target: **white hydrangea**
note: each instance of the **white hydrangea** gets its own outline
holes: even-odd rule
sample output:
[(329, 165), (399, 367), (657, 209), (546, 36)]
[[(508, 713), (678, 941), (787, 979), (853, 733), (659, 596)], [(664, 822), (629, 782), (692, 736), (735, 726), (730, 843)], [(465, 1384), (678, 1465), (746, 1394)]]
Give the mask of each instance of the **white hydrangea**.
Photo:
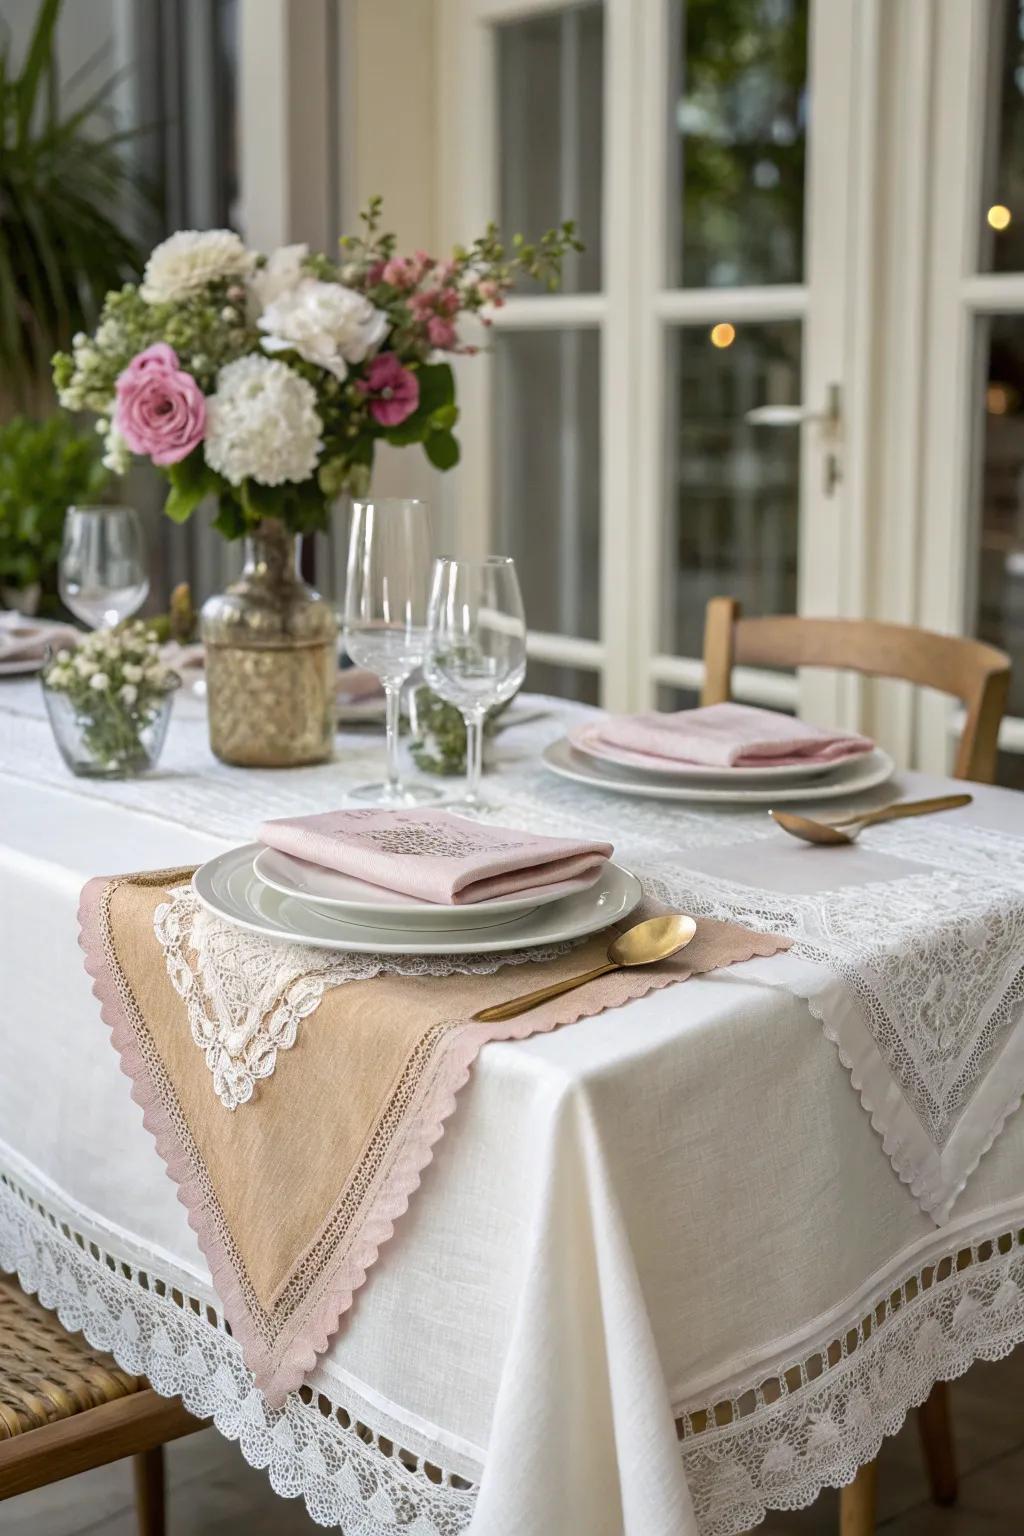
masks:
[(248, 277), (254, 268), (256, 256), (248, 251), (237, 234), (230, 230), (216, 229), (204, 231), (186, 230), (177, 232), (154, 249), (147, 262), (140, 291), (142, 298), (148, 303), (173, 302), (201, 290), (218, 279)]
[(293, 289), (306, 275), (303, 264), (309, 253), (308, 244), (300, 243), (281, 247), (272, 253), (265, 265), (254, 272), (249, 286), (260, 310), (264, 309), (285, 293)]
[(208, 465), (236, 487), (248, 478), (265, 485), (304, 481), (313, 475), (322, 445), (322, 422), (316, 410), (316, 395), (312, 386), (284, 363), (254, 354), (238, 359), (219, 370), (216, 394), (207, 400), (205, 455)]
[(293, 287), (283, 292), (267, 307), (256, 324), (265, 333), (262, 344), (268, 353), (293, 350), (304, 359), (323, 368), (340, 380), (346, 379), (349, 364), (359, 363), (378, 348), (385, 339), (390, 323), (386, 314), (377, 308), (363, 295), (340, 284), (306, 277)]

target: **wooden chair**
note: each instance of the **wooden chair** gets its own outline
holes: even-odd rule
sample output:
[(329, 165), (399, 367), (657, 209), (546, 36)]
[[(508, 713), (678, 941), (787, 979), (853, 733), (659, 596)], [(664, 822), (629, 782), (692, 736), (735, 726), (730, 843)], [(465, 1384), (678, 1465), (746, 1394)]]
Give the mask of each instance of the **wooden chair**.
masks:
[(916, 628), (867, 620), (818, 619), (786, 616), (742, 618), (738, 602), (726, 597), (712, 599), (706, 609), (703, 704), (729, 700), (732, 666), (824, 667), (907, 681), (958, 698), (967, 714), (956, 757), (954, 777), (990, 784), (995, 776), (999, 725), (1005, 709), (1011, 673), (1010, 659), (998, 649), (973, 639), (943, 635)]
[(177, 1401), (158, 1396), (143, 1379), (121, 1371), (111, 1357), (91, 1348), (81, 1336), (68, 1335), (52, 1313), (47, 1312), (12, 1281), (0, 1278), (0, 1501), (13, 1496), (130, 1455), (134, 1458), (135, 1494), (140, 1536), (165, 1536), (163, 1444), (204, 1427), (201, 1421), (188, 1414)]
[[(967, 712), (956, 758), (955, 777), (985, 783), (994, 780), (999, 726), (1005, 709), (1011, 673), (1010, 659), (998, 649), (972, 639), (947, 636), (915, 628), (878, 622), (779, 616), (744, 619), (737, 601), (724, 597), (711, 599), (706, 609), (703, 704), (729, 700), (733, 665), (772, 667), (820, 666), (909, 681), (957, 697)], [(933, 1498), (946, 1506), (956, 1500), (957, 1484), (946, 1383), (938, 1382), (919, 1411), (918, 1422)], [(840, 1495), (840, 1536), (872, 1536), (875, 1530), (877, 1462), (862, 1466), (855, 1480)]]

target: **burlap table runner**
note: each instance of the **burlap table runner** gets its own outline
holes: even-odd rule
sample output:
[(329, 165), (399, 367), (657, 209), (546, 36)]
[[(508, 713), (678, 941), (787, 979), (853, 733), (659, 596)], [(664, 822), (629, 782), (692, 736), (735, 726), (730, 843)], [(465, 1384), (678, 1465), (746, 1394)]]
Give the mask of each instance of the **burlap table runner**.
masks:
[(294, 1047), (280, 1057), (271, 1086), (236, 1115), (226, 1113), (211, 1090), (209, 1071), (190, 1034), (185, 1005), (169, 979), (154, 931), (154, 914), (170, 887), (190, 878), (190, 868), (91, 880), (84, 889), (80, 907), (81, 947), (123, 1070), (195, 1230), (229, 1322), (258, 1385), (275, 1405), (303, 1382), (324, 1350), (416, 1188), (480, 1047), (490, 1041), (520, 1039), (603, 1011), (690, 976), (789, 947), (788, 939), (702, 918), (693, 942), (674, 960), (654, 967), (618, 972), (502, 1024), (468, 1023), (476, 1010), (599, 964), (609, 935), (597, 935), (567, 954), (526, 967), (512, 965), (490, 975), (419, 976), (383, 975), (329, 989)]

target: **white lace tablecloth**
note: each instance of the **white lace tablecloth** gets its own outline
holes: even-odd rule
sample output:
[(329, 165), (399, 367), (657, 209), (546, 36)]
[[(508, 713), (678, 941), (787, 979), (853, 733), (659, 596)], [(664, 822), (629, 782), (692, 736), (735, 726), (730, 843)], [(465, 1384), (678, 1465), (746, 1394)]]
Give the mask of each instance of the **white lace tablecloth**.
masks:
[[(788, 1507), (849, 1476), (933, 1383), (1024, 1338), (1024, 1117), (1012, 1114), (986, 1156), (983, 1146), (1013, 1107), (1024, 869), (1024, 799), (983, 789), (970, 811), (870, 833), (856, 850), (806, 850), (783, 841), (761, 812), (716, 813), (622, 801), (549, 778), (531, 758), (559, 721), (511, 730), (501, 743), (503, 815), (527, 825), (607, 834), (657, 896), (794, 934), (795, 951), (647, 996), (625, 1010), (525, 1043), (487, 1048), (413, 1205), (310, 1387), (315, 1396), (272, 1415), (252, 1388), (218, 1312), (206, 1270), (99, 1023), (75, 941), (74, 907), (85, 876), (182, 863), (248, 837), (260, 818), (336, 804), (346, 784), (379, 770), (379, 742), (347, 735), (337, 765), (282, 774), (230, 772), (208, 757), (201, 713), (191, 700), (176, 714), (161, 774), (129, 785), (76, 784), (59, 764), (32, 684), (7, 684), (0, 698), (0, 956), (6, 1024), (6, 1068), (0, 1076), (0, 1266), (16, 1268), (64, 1318), (220, 1425), (283, 1493), (303, 1493), (317, 1518), (377, 1536), (495, 1536), (690, 1536), (744, 1531), (770, 1506)], [(937, 783), (907, 776), (896, 792), (935, 792)]]

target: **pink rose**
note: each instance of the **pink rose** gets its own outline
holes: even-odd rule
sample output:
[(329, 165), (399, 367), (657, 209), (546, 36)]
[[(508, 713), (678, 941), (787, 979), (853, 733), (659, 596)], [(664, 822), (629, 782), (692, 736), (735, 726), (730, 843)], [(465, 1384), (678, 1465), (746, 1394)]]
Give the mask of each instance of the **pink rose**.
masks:
[(157, 466), (166, 466), (183, 460), (204, 438), (206, 401), (195, 379), (179, 368), (176, 353), (164, 343), (158, 343), (136, 356), (119, 377), (116, 384), (117, 401), (114, 420), (118, 430), (132, 452), (150, 457)]
[(396, 426), (416, 411), (419, 404), (419, 382), (414, 373), (403, 367), (395, 353), (383, 353), (373, 359), (360, 386), (364, 394), (369, 398), (369, 412), (379, 424), (387, 427)]
[(450, 320), (435, 315), (428, 318), (426, 327), (429, 340), (432, 346), (439, 349), (451, 349), (455, 347), (457, 342), (457, 335), (455, 327)]

